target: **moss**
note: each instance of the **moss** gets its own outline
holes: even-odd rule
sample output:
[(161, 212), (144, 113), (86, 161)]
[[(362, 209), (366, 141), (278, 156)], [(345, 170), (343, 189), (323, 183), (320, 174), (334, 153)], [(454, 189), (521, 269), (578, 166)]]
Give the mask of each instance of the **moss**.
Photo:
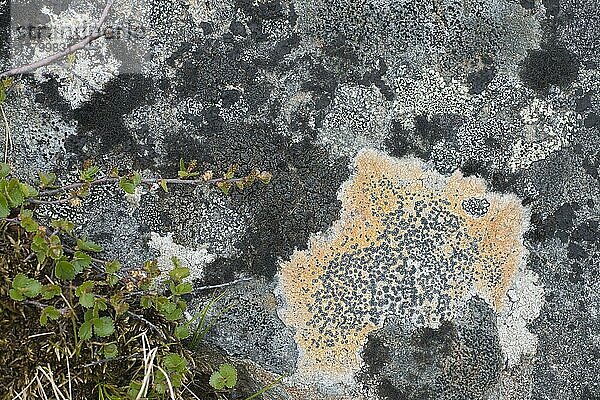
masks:
[[(76, 341), (71, 318), (62, 318), (43, 327), (39, 323), (40, 309), (35, 304), (13, 301), (9, 296), (8, 291), (15, 276), (21, 272), (46, 284), (48, 279), (47, 262), (39, 265), (34, 257), (30, 257), (30, 236), (17, 225), (2, 222), (0, 231), (0, 400), (12, 399), (28, 385), (25, 395), (38, 392), (35, 376), (39, 367), (49, 368), (57, 385), (65, 387), (70, 382), (74, 399), (88, 399), (96, 394), (95, 388), (98, 383), (104, 383), (125, 389), (134, 378), (138, 379), (142, 361), (142, 343), (139, 336), (145, 332), (152, 347), (159, 347), (161, 354), (170, 351), (184, 351), (182, 344), (172, 337), (174, 323), (168, 322), (156, 314), (132, 305), (130, 310), (143, 317), (159, 329), (162, 333), (149, 329), (145, 322), (123, 315), (115, 320), (117, 334), (109, 339), (118, 346), (119, 356), (113, 360), (100, 362), (104, 357), (95, 343)], [(49, 382), (39, 374), (45, 392), (52, 393)], [(93, 279), (94, 271), (90, 270), (81, 279)], [(98, 292), (99, 296), (109, 293)], [(80, 321), (83, 315), (76, 315)]]

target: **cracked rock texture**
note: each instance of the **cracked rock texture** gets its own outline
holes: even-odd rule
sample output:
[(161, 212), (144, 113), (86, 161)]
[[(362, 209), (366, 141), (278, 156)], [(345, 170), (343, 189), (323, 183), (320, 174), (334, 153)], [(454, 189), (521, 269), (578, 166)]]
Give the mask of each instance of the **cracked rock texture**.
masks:
[[(42, 210), (49, 216), (67, 217), (128, 267), (153, 257), (165, 265), (172, 255), (179, 255), (193, 270), (194, 286), (213, 285), (246, 278), (226, 290), (220, 305), (235, 304), (213, 325), (206, 342), (247, 363), (247, 370), (265, 383), (282, 373), (288, 376), (265, 399), (487, 399), (600, 400), (600, 92), (600, 25), (594, 0), (125, 0), (115, 2), (107, 23), (120, 31), (69, 58), (22, 78), (3, 106), (12, 130), (11, 162), (24, 178), (34, 180), (38, 170), (56, 172), (62, 182), (73, 180), (84, 160), (91, 159), (105, 169), (140, 170), (143, 176), (173, 176), (180, 158), (197, 160), (200, 169), (220, 173), (236, 162), (244, 174), (255, 168), (272, 172), (272, 183), (224, 196), (214, 189), (174, 187), (168, 193), (146, 190), (129, 199), (110, 188), (97, 188), (79, 209), (63, 205)], [(51, 53), (52, 44), (71, 44), (65, 32), (97, 20), (104, 3), (99, 0), (0, 0), (0, 65), (4, 70)], [(17, 24), (42, 23), (62, 34), (33, 40), (18, 35)], [(190, 301), (199, 310), (213, 294), (200, 290)], [(348, 196), (352, 187), (363, 201), (359, 207)], [(366, 175), (393, 166), (394, 173)], [(434, 200), (440, 222), (433, 223)]]

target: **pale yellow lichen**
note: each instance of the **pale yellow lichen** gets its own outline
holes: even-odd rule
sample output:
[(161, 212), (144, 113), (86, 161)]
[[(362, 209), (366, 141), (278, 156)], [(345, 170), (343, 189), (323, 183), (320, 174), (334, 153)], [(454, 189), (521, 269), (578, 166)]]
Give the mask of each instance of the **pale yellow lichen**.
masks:
[(442, 319), (452, 320), (459, 304), (468, 294), (477, 293), (497, 309), (501, 307), (506, 292), (525, 255), (522, 238), (528, 215), (516, 197), (487, 193), (484, 180), (473, 177), (464, 178), (458, 170), (447, 179), (417, 159), (395, 159), (373, 149), (360, 152), (354, 163), (355, 173), (340, 191), (339, 197), (342, 203), (341, 217), (327, 233), (312, 238), (307, 250), (295, 252), (290, 261), (282, 265), (278, 289), (285, 302), (285, 307), (279, 310), (283, 322), (296, 329), (295, 339), (300, 351), (298, 373), (305, 376), (325, 376), (339, 382), (348, 381), (360, 365), (359, 353), (369, 333), (382, 326), (387, 315), (398, 315), (414, 326), (437, 326)]

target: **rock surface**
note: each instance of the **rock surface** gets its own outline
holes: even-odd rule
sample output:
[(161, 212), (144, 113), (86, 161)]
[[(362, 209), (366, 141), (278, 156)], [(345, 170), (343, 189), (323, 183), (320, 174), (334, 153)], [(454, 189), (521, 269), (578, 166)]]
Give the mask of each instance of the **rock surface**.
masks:
[[(106, 168), (137, 169), (147, 176), (175, 176), (179, 159), (197, 159), (200, 169), (222, 172), (236, 162), (244, 173), (256, 167), (273, 173), (272, 183), (223, 196), (219, 191), (173, 187), (168, 194), (147, 191), (127, 199), (110, 188), (97, 188), (79, 209), (64, 205), (44, 210), (49, 214), (71, 218), (124, 264), (134, 266), (153, 256), (165, 266), (174, 254), (193, 267), (196, 288), (246, 278), (227, 288), (220, 305), (235, 304), (211, 328), (207, 341), (248, 364), (247, 369), (265, 383), (282, 373), (288, 377), (264, 398), (293, 399), (600, 399), (600, 149), (600, 47), (596, 0), (172, 0), (117, 0), (107, 20), (114, 34), (72, 57), (23, 78), (3, 106), (12, 131), (11, 161), (23, 177), (34, 179), (38, 170), (54, 171), (66, 182), (87, 158)], [(1, 2), (0, 63), (5, 70), (51, 53), (53, 44), (71, 43), (65, 32), (94, 22), (104, 6), (97, 0), (34, 1)], [(61, 34), (41, 39), (17, 36), (17, 24), (47, 24)], [(196, 293), (191, 304), (200, 309), (212, 293)]]

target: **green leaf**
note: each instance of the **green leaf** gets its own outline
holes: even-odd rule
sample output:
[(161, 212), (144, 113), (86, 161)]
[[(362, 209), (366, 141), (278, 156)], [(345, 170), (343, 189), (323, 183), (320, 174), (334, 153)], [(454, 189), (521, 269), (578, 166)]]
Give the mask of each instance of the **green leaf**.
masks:
[(5, 186), (4, 193), (9, 204), (11, 208), (15, 208), (21, 206), (23, 202), (24, 198), (20, 183), (16, 178), (12, 178)]
[(159, 276), (161, 272), (159, 268), (156, 260), (152, 260), (150, 261), (146, 261), (143, 266), (144, 271), (147, 273), (150, 278), (153, 278)]
[(135, 194), (135, 190), (136, 186), (130, 179), (126, 177), (122, 177), (119, 181), (119, 187), (126, 193), (131, 195)]
[(180, 158), (179, 165), (179, 170), (180, 172), (184, 171), (187, 172), (187, 167), (186, 169), (185, 163), (183, 159), (184, 158)]
[(225, 380), (223, 376), (217, 371), (214, 371), (211, 375), (209, 379), (209, 382), (210, 386), (217, 390), (221, 390), (224, 389), (225, 385)]
[(185, 325), (179, 325), (175, 327), (175, 329), (174, 334), (176, 338), (180, 340), (185, 339), (189, 337), (191, 333), (188, 324), (183, 324)]
[(123, 301), (121, 301), (121, 302), (113, 304), (114, 310), (115, 308), (116, 315), (121, 315), (125, 313), (129, 308), (129, 304), (127, 302)]
[(119, 281), (119, 277), (117, 275), (113, 274), (107, 274), (106, 281), (108, 285), (112, 287), (116, 285)]
[(226, 387), (231, 389), (236, 385), (237, 381), (237, 370), (230, 364), (224, 364), (220, 366), (219, 370), (212, 373), (209, 379), (209, 384), (214, 388), (218, 390), (222, 390)]
[(74, 266), (70, 262), (63, 260), (56, 262), (55, 269), (55, 274), (57, 278), (66, 280), (70, 280), (74, 279), (76, 274)]
[(91, 256), (81, 251), (76, 251), (73, 255), (71, 262), (75, 268), (77, 273), (81, 272), (84, 269), (90, 266), (92, 260)]
[(91, 241), (90, 241), (85, 238), (81, 239), (77, 239), (76, 244), (76, 246), (79, 250), (91, 252), (102, 252), (103, 250), (101, 246)]
[(173, 387), (178, 388), (182, 386), (184, 376), (183, 374), (179, 372), (174, 372), (176, 373), (172, 373), (170, 376), (171, 383)]
[(164, 357), (163, 364), (164, 367), (167, 371), (184, 372), (187, 370), (187, 360), (178, 354), (176, 353), (169, 353)]
[(0, 178), (4, 178), (10, 174), (11, 170), (11, 166), (3, 162), (0, 162)]
[(272, 177), (272, 175), (270, 172), (266, 171), (262, 171), (258, 176), (258, 178), (263, 184), (267, 184), (271, 181)]
[(152, 307), (152, 297), (148, 295), (143, 295), (140, 299), (140, 304), (142, 308), (147, 309), (151, 307)]
[(81, 180), (87, 182), (92, 182), (97, 174), (100, 170), (101, 169), (97, 166), (93, 165), (81, 171), (80, 178)]
[(231, 182), (225, 181), (218, 181), (217, 183), (216, 181), (216, 186), (226, 195), (228, 194), (232, 186)]
[(84, 282), (76, 288), (75, 293), (75, 295), (79, 297), (80, 296), (85, 293), (89, 292), (93, 289), (95, 285), (95, 281), (89, 281), (89, 280)]
[(79, 338), (82, 340), (87, 340), (91, 338), (92, 336), (92, 326), (93, 328), (92, 321), (94, 320), (89, 320), (85, 322), (79, 327), (78, 334)]
[(43, 327), (44, 326), (48, 323), (48, 318), (52, 320), (58, 320), (61, 316), (62, 315), (59, 310), (52, 306), (46, 306), (42, 311), (40, 315), (40, 323)]
[(51, 258), (56, 260), (60, 259), (63, 255), (63, 249), (60, 238), (58, 235), (52, 235), (47, 239), (49, 239), (48, 248), (48, 253), (47, 253)]
[(168, 189), (166, 180), (165, 179), (161, 179), (160, 181), (159, 179), (159, 184), (162, 189), (163, 189), (165, 193), (168, 193)]
[(38, 191), (33, 187), (30, 185), (26, 183), (20, 183), (20, 187), (23, 194), (25, 198), (30, 198), (35, 197), (38, 195)]
[(56, 229), (62, 230), (63, 231), (68, 234), (72, 234), (74, 228), (74, 224), (71, 222), (65, 219), (57, 219), (51, 221), (50, 226)]
[(95, 300), (95, 307), (98, 309), (103, 311), (107, 309), (108, 308), (106, 300), (100, 297), (96, 297)]
[(20, 225), (28, 232), (34, 232), (38, 229), (39, 225), (38, 224), (32, 217), (33, 214), (31, 210), (30, 210), (25, 209), (20, 212)]
[(52, 298), (61, 294), (61, 287), (55, 284), (48, 284), (43, 287), (41, 293), (42, 298), (46, 300), (52, 299)]
[(184, 282), (175, 286), (173, 293), (175, 295), (182, 295), (187, 294), (192, 292), (192, 284), (188, 282)]
[(23, 301), (25, 298), (21, 291), (20, 291), (16, 289), (11, 289), (10, 288), (9, 293), (10, 298), (16, 301)]
[(91, 321), (94, 317), (94, 310), (90, 309), (89, 309), (84, 312), (84, 321), (86, 322)]
[(165, 310), (164, 310), (160, 313), (169, 321), (175, 321), (181, 319), (183, 315), (183, 310), (179, 308), (174, 308), (169, 311)]
[(44, 233), (39, 232), (33, 237), (31, 245), (31, 249), (36, 255), (39, 263), (42, 263), (46, 258), (48, 254), (49, 248)]
[(136, 400), (138, 397), (139, 391), (140, 391), (142, 387), (142, 383), (137, 381), (133, 381), (129, 384), (129, 388), (127, 392), (127, 398), (130, 400)]
[(43, 188), (51, 186), (56, 180), (57, 176), (53, 173), (45, 173), (40, 171), (38, 174), (40, 181), (40, 186)]
[(95, 299), (94, 295), (90, 293), (83, 293), (79, 298), (79, 303), (82, 307), (86, 308), (90, 308), (93, 307)]
[(111, 358), (115, 358), (118, 354), (118, 349), (116, 345), (117, 344), (111, 343), (103, 346), (103, 352), (106, 358), (111, 359)]
[(227, 180), (232, 179), (234, 176), (238, 168), (238, 166), (237, 164), (233, 164), (228, 168), (227, 172), (224, 173), (223, 178)]
[(132, 182), (136, 187), (139, 186), (142, 180), (141, 174), (139, 172), (135, 171), (133, 173)]
[(114, 331), (114, 327), (113, 320), (107, 316), (103, 316), (105, 317), (96, 318), (92, 320), (95, 334), (99, 337), (105, 337), (111, 335)]
[[(158, 379), (154, 382), (154, 386), (153, 387), (156, 392), (157, 393), (162, 396), (163, 396), (167, 389), (167, 385), (165, 383), (164, 379), (160, 381)], [(158, 373), (156, 376), (158, 376), (162, 375), (162, 374), (159, 370)]]
[(112, 260), (114, 261), (107, 262), (105, 265), (105, 269), (106, 273), (113, 274), (117, 272), (121, 267), (121, 265), (119, 261), (117, 260)]
[(15, 277), (12, 283), (12, 288), (18, 291), (23, 295), (27, 297), (31, 298), (35, 297), (41, 293), (42, 287), (41, 283), (35, 279), (29, 278), (25, 275), (19, 272)]
[(219, 369), (219, 371), (220, 375), (224, 378), (225, 384), (228, 388), (232, 388), (236, 385), (237, 381), (237, 371), (233, 365), (229, 364), (222, 364)]
[(169, 275), (172, 280), (176, 282), (179, 282), (190, 275), (190, 271), (189, 268), (185, 267), (176, 266), (176, 267), (172, 269), (169, 271)]
[(8, 217), (10, 213), (10, 209), (8, 205), (8, 202), (5, 196), (1, 193), (0, 194), (0, 218), (4, 218)]
[(110, 302), (114, 309), (117, 315), (120, 315), (126, 312), (129, 308), (129, 304), (125, 301), (123, 300), (123, 296), (121, 293), (117, 293), (110, 297)]

